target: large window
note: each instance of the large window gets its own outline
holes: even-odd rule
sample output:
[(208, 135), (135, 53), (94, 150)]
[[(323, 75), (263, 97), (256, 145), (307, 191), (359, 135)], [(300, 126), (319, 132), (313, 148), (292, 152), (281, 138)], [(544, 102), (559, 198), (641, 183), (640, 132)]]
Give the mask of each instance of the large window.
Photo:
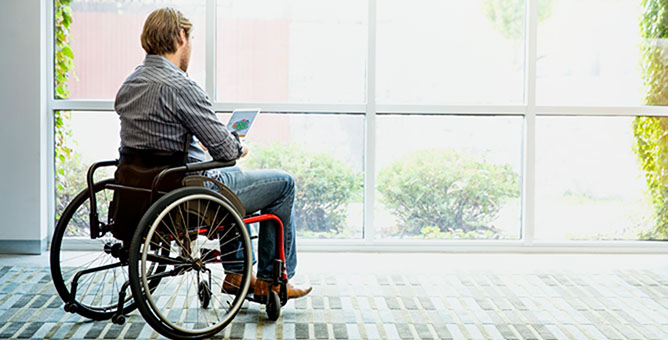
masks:
[[(58, 179), (58, 184), (56, 188), (56, 210), (55, 215), (57, 219), (72, 199), (80, 192), (86, 188), (86, 172), (89, 166), (94, 162), (102, 160), (110, 160), (118, 158), (118, 148), (120, 144), (120, 124), (117, 113), (111, 112), (74, 111), (69, 113), (68, 127), (71, 134), (68, 138), (67, 146), (71, 149), (70, 155), (63, 161), (58, 161), (58, 171), (56, 175)], [(113, 177), (113, 171), (108, 168), (103, 168), (96, 172), (97, 180)]]
[(57, 192), (60, 204), (83, 186), (83, 179), (75, 180), (92, 161), (117, 157), (119, 126), (112, 104), (119, 85), (145, 57), (139, 39), (146, 15), (159, 6), (179, 8), (194, 24), (193, 52), (188, 73), (208, 94), (220, 119), (225, 122), (233, 109), (260, 107), (263, 111), (247, 140), (251, 154), (237, 164), (247, 170), (270, 167), (285, 169), (297, 179), (296, 220), (300, 243), (318, 249), (323, 245), (359, 249), (389, 249), (449, 245), (487, 249), (547, 249), (542, 247), (636, 246), (630, 241), (667, 238), (668, 194), (660, 189), (668, 184), (661, 174), (668, 171), (668, 148), (660, 137), (668, 130), (665, 65), (665, 37), (648, 37), (646, 28), (652, 26), (652, 6), (642, 7), (638, 0), (421, 0), (408, 2), (396, 0), (123, 0), (72, 0), (68, 43), (75, 58), (66, 85), (69, 98), (49, 100), (53, 112), (68, 112), (64, 138), (73, 151), (60, 166)]
[(484, 117), (430, 116), (416, 115), (388, 116), (378, 116), (376, 164), (376, 195), (378, 199), (376, 214), (379, 235), (384, 238), (467, 239), (519, 239), (521, 226), (520, 202), (521, 184), (521, 140), (522, 122), (521, 117)]
[(72, 11), (71, 38), (71, 48), (74, 55), (74, 72), (69, 79), (68, 85), (72, 99), (99, 99), (106, 100), (113, 99), (120, 85), (130, 72), (143, 63), (145, 53), (140, 44), (140, 38), (144, 20), (153, 9), (164, 6), (173, 6), (182, 11), (191, 21), (195, 28), (193, 49), (188, 74), (203, 87), (207, 76), (205, 70), (205, 0), (188, 1), (184, 0), (105, 1), (99, 0), (73, 0), (71, 6)]
[(581, 117), (541, 117), (537, 119), (536, 133), (537, 137), (536, 146), (536, 238), (546, 240), (636, 239), (654, 224), (654, 211), (641, 166), (633, 149), (635, 142), (632, 129), (633, 117)]
[(216, 54), (216, 79), (217, 83), (216, 98), (222, 102), (334, 103), (363, 103), (365, 99), (366, 45), (367, 27), (367, 6), (364, 1), (344, 0), (313, 1), (307, 0), (289, 1), (261, 0), (226, 0), (217, 2)]
[(503, 23), (511, 18), (497, 17), (507, 13), (495, 6), (498, 1), (423, 0), (407, 2), (399, 0), (378, 1), (377, 24), (377, 94), (379, 103), (404, 104), (515, 104), (523, 102), (523, 77), (524, 73), (523, 42), (524, 33), (522, 15), (524, 8), (521, 1), (506, 1), (517, 5), (506, 10), (517, 12), (517, 22)]
[[(362, 115), (326, 114), (285, 114), (263, 113), (246, 140), (249, 147), (249, 155), (239, 161), (240, 167), (247, 170), (270, 168), (281, 169), (291, 174), (295, 180), (297, 191), (295, 202), (295, 227), (300, 237), (315, 238), (339, 238), (358, 239), (363, 237), (363, 132), (364, 124)], [(221, 115), (222, 121), (227, 121), (229, 114)]]
[(641, 18), (641, 1), (629, 0), (610, 1), (604, 0), (544, 0), (545, 5), (538, 8), (539, 12), (537, 56), (537, 103), (546, 105), (642, 105), (643, 92), (640, 71), (640, 57), (639, 48), (641, 41), (639, 18)]

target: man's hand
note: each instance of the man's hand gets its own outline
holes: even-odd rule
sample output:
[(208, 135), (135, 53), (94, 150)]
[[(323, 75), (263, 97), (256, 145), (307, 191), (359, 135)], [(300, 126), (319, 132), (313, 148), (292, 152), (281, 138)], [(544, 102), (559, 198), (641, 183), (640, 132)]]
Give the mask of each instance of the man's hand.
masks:
[(241, 158), (245, 157), (248, 153), (249, 149), (248, 148), (245, 144), (242, 144), (242, 153), (240, 157)]

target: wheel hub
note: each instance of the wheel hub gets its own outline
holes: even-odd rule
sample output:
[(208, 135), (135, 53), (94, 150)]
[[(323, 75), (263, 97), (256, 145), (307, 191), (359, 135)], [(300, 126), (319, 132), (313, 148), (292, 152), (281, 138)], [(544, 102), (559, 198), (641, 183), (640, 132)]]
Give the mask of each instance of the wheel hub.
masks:
[(197, 258), (199, 259), (195, 259), (190, 263), (192, 264), (192, 268), (196, 271), (203, 271), (205, 270), (205, 266), (202, 260), (203, 259)]

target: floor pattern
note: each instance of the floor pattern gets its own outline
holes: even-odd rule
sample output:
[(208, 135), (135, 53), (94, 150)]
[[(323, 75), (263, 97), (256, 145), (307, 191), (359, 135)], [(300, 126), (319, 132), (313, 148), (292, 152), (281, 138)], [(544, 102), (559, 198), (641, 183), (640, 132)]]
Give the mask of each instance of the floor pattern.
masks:
[[(427, 275), (383, 275), (353, 274), (345, 275), (311, 274), (303, 275), (299, 283), (312, 284), (314, 291), (306, 298), (288, 302), (277, 322), (266, 321), (263, 305), (248, 304), (228, 327), (216, 336), (223, 339), (668, 339), (668, 274), (642, 270), (627, 270), (599, 273), (583, 273), (547, 270), (528, 273), (463, 272)], [(0, 266), (0, 339), (26, 338), (43, 339), (147, 339), (162, 338), (150, 328), (136, 311), (130, 314), (126, 323), (120, 326), (104, 321), (94, 322), (64, 311), (62, 302), (55, 292), (48, 268), (31, 266)]]

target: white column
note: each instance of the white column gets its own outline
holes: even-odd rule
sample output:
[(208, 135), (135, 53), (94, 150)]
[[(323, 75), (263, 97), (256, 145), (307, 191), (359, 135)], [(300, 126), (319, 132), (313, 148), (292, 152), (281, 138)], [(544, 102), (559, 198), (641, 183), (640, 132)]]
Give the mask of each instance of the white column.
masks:
[(50, 209), (53, 205), (52, 175), (53, 171), (52, 141), (51, 116), (47, 108), (47, 62), (47, 39), (46, 35), (47, 9), (46, 0), (26, 0), (22, 1), (0, 1), (0, 13), (4, 13), (0, 24), (0, 43), (4, 52), (0, 54), (0, 121), (0, 200), (0, 253), (25, 253), (38, 254), (46, 249), (48, 230), (53, 223)]

